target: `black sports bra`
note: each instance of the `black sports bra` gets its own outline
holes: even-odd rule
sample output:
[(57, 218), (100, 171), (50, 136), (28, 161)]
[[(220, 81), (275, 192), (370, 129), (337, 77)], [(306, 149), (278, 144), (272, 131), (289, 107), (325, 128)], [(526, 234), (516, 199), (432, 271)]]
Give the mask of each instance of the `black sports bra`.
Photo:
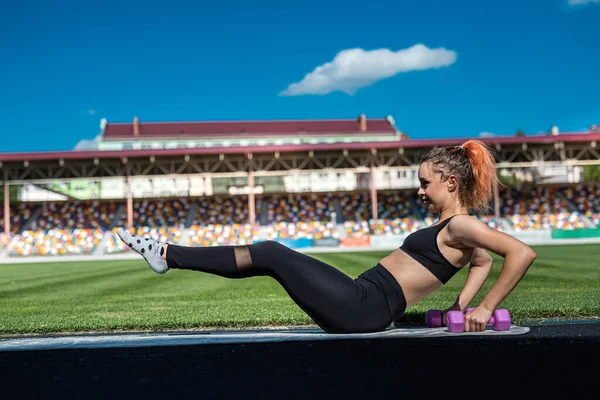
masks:
[(432, 272), (434, 276), (444, 284), (460, 270), (448, 261), (442, 254), (437, 244), (437, 237), (442, 228), (447, 225), (453, 216), (437, 225), (424, 228), (414, 232), (406, 237), (400, 249), (402, 250)]

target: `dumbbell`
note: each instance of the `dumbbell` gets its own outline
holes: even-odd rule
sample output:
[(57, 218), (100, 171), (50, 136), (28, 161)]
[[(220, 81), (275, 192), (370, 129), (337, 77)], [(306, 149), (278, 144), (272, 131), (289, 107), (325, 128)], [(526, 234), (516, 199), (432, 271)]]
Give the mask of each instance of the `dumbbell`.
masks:
[[(510, 313), (505, 309), (496, 309), (488, 323), (494, 326), (494, 331), (508, 331), (510, 328), (511, 320)], [(454, 310), (448, 312), (446, 316), (446, 324), (449, 332), (463, 332), (465, 324), (465, 315), (460, 311)], [(429, 310), (426, 314), (427, 327), (442, 327), (442, 318), (440, 310)], [(469, 312), (475, 308), (470, 308), (466, 310)]]

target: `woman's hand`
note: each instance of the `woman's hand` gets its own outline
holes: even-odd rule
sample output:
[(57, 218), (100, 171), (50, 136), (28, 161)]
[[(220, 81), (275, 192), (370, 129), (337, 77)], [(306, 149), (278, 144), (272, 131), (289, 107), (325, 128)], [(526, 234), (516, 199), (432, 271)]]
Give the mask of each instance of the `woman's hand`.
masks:
[(465, 315), (465, 332), (470, 332), (485, 331), (486, 326), (490, 320), (493, 313), (484, 307), (480, 305), (480, 306), (472, 310)]

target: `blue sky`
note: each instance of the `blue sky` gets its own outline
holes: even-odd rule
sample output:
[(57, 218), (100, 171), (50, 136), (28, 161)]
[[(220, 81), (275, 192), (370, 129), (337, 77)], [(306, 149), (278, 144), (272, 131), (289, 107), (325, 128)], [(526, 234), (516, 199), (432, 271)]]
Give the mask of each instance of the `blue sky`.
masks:
[(44, 2), (24, 0), (3, 6), (0, 17), (0, 108), (2, 144), (0, 152), (71, 150), (81, 140), (98, 136), (101, 117), (111, 122), (130, 122), (137, 115), (141, 122), (178, 121), (354, 118), (364, 112), (369, 119), (393, 115), (399, 129), (414, 138), (477, 137), (483, 132), (512, 136), (518, 127), (533, 135), (558, 125), (561, 131), (579, 131), (600, 120), (600, 31), (600, 0), (465, 0), (357, 1), (353, 0), (259, 1), (220, 0), (210, 3), (174, 0), (150, 7), (151, 2), (107, 0), (90, 5), (79, 1)]

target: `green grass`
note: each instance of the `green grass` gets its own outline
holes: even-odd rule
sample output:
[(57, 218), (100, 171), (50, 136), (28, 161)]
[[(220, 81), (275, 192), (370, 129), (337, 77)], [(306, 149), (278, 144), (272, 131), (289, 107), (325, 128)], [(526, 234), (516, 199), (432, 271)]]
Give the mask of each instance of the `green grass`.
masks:
[[(276, 281), (268, 277), (259, 277), (231, 280), (208, 274), (189, 271), (172, 271), (165, 275), (156, 275), (141, 259), (132, 261), (65, 262), (34, 264), (0, 265), (0, 334), (28, 334), (72, 332), (145, 331), (174, 330), (226, 327), (231, 328), (266, 326), (314, 325), (312, 321), (290, 298)], [(541, 246), (535, 248), (538, 258), (520, 283), (500, 306), (509, 309), (516, 324), (549, 319), (600, 319), (600, 245), (572, 245), (567, 246)], [(425, 312), (431, 308), (445, 308), (451, 305), (464, 284), (468, 272), (465, 268), (446, 285), (416, 305), (408, 308), (401, 322), (423, 324)], [(375, 264), (389, 252), (312, 254), (314, 257), (337, 267), (354, 278)], [(489, 279), (472, 304), (477, 304), (492, 286), (501, 268), (502, 258), (494, 257), (495, 263)]]

